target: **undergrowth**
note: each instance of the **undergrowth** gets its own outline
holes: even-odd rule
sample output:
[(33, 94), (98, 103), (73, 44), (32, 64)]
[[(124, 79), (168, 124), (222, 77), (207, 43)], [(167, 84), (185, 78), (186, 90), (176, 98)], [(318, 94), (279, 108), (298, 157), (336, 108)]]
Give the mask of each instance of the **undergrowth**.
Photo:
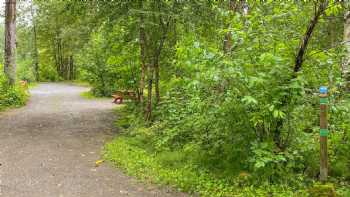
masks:
[(119, 167), (123, 169), (130, 175), (135, 176), (144, 181), (164, 185), (169, 185), (178, 188), (182, 191), (189, 192), (195, 195), (197, 192), (201, 196), (215, 197), (234, 196), (254, 197), (259, 196), (269, 196), (269, 195), (285, 197), (290, 196), (306, 196), (305, 192), (301, 191), (297, 192), (297, 194), (287, 186), (262, 185), (259, 187), (255, 187), (243, 186), (248, 179), (248, 175), (243, 173), (237, 177), (229, 177), (235, 179), (234, 183), (228, 179), (223, 179), (217, 178), (209, 172), (199, 169), (197, 166), (189, 164), (172, 166), (167, 166), (165, 163), (175, 158), (171, 158), (174, 154), (169, 153), (166, 159), (164, 154), (159, 154), (151, 153), (137, 146), (132, 142), (134, 139), (127, 137), (119, 137), (106, 145), (105, 148), (104, 158), (112, 162)]
[(24, 105), (27, 101), (29, 97), (29, 94), (26, 89), (18, 85), (11, 87), (4, 83), (1, 83), (0, 86), (0, 111), (6, 110), (6, 109), (14, 107), (20, 107)]
[[(237, 173), (231, 173), (224, 168), (220, 169), (207, 168), (204, 163), (196, 162), (196, 155), (185, 149), (169, 150), (164, 150), (160, 151), (151, 146), (145, 137), (137, 134), (141, 132), (145, 135), (152, 135), (153, 130), (141, 125), (145, 124), (135, 114), (130, 112), (127, 106), (116, 109), (119, 117), (115, 125), (121, 130), (121, 136), (106, 144), (104, 151), (104, 158), (123, 170), (130, 175), (137, 177), (145, 182), (150, 182), (161, 185), (166, 185), (177, 188), (181, 191), (188, 192), (194, 195), (215, 197), (238, 196), (250, 197), (251, 196), (279, 196), (283, 197), (298, 196), (309, 196), (309, 193), (315, 191), (313, 185), (318, 183), (312, 180), (305, 181), (302, 176), (294, 175), (288, 175), (291, 184), (285, 183), (274, 184), (267, 181), (263, 182), (256, 180), (255, 175), (245, 171), (240, 171)], [(335, 187), (338, 195), (346, 197), (350, 194), (346, 183), (337, 183)]]

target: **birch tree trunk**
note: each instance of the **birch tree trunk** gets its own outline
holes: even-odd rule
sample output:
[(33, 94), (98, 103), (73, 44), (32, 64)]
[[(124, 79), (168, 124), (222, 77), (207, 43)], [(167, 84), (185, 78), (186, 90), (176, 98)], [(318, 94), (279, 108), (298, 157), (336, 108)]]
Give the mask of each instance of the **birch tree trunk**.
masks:
[(5, 8), (5, 43), (4, 72), (8, 80), (9, 85), (14, 85), (16, 81), (16, 0), (6, 0), (5, 3), (6, 3)]
[(344, 46), (346, 51), (346, 55), (343, 62), (342, 67), (342, 76), (345, 82), (345, 84), (344, 86), (346, 91), (349, 91), (350, 89), (350, 73), (349, 69), (350, 59), (350, 11), (347, 11), (344, 16), (344, 38), (343, 36)]

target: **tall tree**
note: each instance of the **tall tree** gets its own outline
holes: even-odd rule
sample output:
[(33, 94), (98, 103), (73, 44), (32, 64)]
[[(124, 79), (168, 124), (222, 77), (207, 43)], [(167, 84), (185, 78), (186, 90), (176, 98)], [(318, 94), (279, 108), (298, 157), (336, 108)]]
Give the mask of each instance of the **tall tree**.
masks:
[(343, 38), (346, 51), (346, 56), (344, 59), (342, 66), (342, 76), (345, 81), (345, 87), (346, 91), (349, 91), (350, 89), (350, 72), (349, 68), (350, 60), (350, 11), (347, 11), (344, 16), (344, 36)]
[(5, 55), (4, 60), (5, 58), (4, 71), (6, 76), (8, 80), (9, 85), (14, 85), (16, 81), (16, 0), (6, 0), (5, 11)]
[(310, 22), (308, 27), (302, 39), (297, 55), (295, 59), (294, 72), (295, 74), (299, 72), (301, 70), (304, 59), (304, 56), (306, 52), (308, 45), (309, 42), (311, 38), (315, 28), (320, 18), (325, 12), (326, 8), (327, 9), (329, 2), (328, 0), (323, 0), (325, 1), (321, 1), (315, 10), (316, 10), (314, 15)]
[[(144, 18), (143, 13), (140, 13), (140, 27), (139, 32), (140, 54), (141, 70), (141, 74), (139, 92), (139, 98), (141, 107), (143, 110), (144, 100), (144, 92), (145, 84), (146, 66), (146, 56), (145, 52), (146, 46), (146, 40), (144, 24)], [(140, 6), (141, 11), (143, 6), (142, 4), (142, 0), (139, 1), (140, 5)]]
[(34, 12), (33, 5), (33, 0), (31, 1), (31, 5), (30, 7), (32, 20), (33, 30), (32, 28), (33, 34), (33, 56), (35, 77), (36, 81), (39, 81), (40, 78), (39, 73), (39, 59), (37, 43), (37, 35), (36, 24)]

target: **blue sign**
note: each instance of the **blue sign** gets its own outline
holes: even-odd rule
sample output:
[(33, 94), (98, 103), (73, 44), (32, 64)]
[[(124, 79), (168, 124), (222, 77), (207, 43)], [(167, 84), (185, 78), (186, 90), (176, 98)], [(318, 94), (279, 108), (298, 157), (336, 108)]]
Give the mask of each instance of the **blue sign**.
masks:
[(327, 94), (328, 90), (329, 89), (325, 86), (321, 86), (320, 89), (319, 89), (321, 94)]

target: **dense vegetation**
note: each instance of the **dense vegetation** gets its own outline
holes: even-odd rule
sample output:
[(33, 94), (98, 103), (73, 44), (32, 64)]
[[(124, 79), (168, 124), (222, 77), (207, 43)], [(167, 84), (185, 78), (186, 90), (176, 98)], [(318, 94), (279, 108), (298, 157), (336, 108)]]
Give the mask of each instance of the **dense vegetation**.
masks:
[(123, 131), (123, 136), (106, 145), (105, 156), (132, 174), (148, 180), (173, 185), (187, 191), (197, 192), (207, 196), (231, 196), (238, 194), (245, 196), (265, 196), (269, 194), (279, 196), (304, 196), (319, 178), (319, 103), (318, 88), (322, 85), (328, 86), (330, 98), (329, 123), (329, 181), (336, 186), (339, 195), (349, 196), (350, 166), (350, 124), (349, 75), (350, 39), (345, 32), (350, 24), (347, 12), (350, 6), (341, 1), (248, 1), (242, 0), (200, 1), (141, 1), (34, 1), (32, 5), (20, 3), (18, 35), (18, 77), (23, 80), (42, 81), (76, 80), (90, 82), (94, 96), (109, 96), (118, 90), (130, 90), (136, 92), (137, 98), (118, 110), (117, 126)]
[(13, 86), (13, 87), (8, 85), (7, 81), (4, 75), (1, 72), (0, 77), (0, 111), (12, 107), (17, 107), (21, 106), (25, 104), (28, 98), (28, 95), (26, 87), (23, 87), (19, 85)]

